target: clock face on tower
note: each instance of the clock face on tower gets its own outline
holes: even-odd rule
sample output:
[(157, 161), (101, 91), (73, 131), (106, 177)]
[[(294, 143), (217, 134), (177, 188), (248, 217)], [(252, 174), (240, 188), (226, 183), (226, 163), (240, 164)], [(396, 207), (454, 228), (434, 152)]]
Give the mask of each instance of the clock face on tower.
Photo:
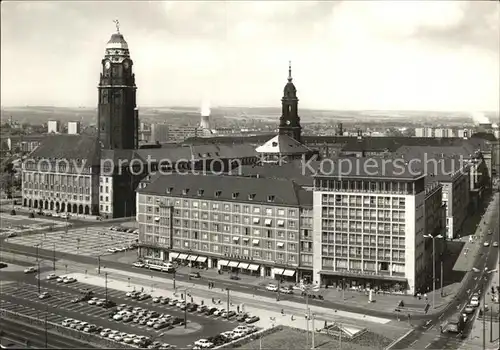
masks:
[(110, 69), (111, 65), (110, 61), (106, 61), (105, 64), (105, 69), (108, 70)]
[(290, 120), (287, 120), (286, 123), (288, 125), (290, 125), (291, 121), (290, 123)]

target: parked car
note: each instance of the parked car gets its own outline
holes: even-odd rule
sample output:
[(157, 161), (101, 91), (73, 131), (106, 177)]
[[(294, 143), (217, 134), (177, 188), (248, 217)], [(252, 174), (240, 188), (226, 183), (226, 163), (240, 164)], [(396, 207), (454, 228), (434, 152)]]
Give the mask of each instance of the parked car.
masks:
[(136, 296), (140, 295), (140, 292), (136, 291), (130, 291), (132, 292), (127, 292), (126, 295), (126, 297), (129, 297), (134, 298), (132, 297)]
[(293, 288), (288, 286), (286, 287), (282, 287), (278, 290), (282, 293), (285, 294), (293, 294)]
[(241, 278), (237, 275), (231, 275), (230, 278), (232, 280), (240, 280)]
[(197, 279), (201, 278), (201, 276), (199, 272), (191, 272), (189, 275), (190, 278), (194, 278)]
[(202, 348), (210, 348), (214, 346), (214, 344), (210, 342), (206, 339), (200, 339), (193, 344)]
[(96, 305), (96, 304), (99, 300), (98, 298), (94, 297), (92, 298), (89, 300), (88, 299), (88, 304), (91, 305)]
[(208, 309), (209, 308), (205, 305), (203, 305), (197, 309), (197, 313), (206, 313), (206, 312)]
[(166, 297), (162, 297), (161, 300), (161, 304), (164, 304), (165, 305), (169, 303), (170, 299), (171, 298)]
[(34, 267), (29, 267), (25, 269), (24, 268), (24, 273), (27, 274), (32, 273), (36, 273), (37, 271), (38, 270)]
[(498, 242), (495, 241), (493, 244), (493, 247), (498, 247), (498, 245), (499, 247)]
[(483, 243), (484, 247), (489, 247), (489, 244), (491, 244), (487, 241)]
[(146, 300), (147, 299), (151, 297), (150, 295), (145, 293), (142, 293), (138, 295), (136, 299), (140, 301)]
[(46, 277), (47, 280), (53, 280), (58, 278), (58, 276), (56, 274), (52, 273), (47, 276)]
[(207, 315), (211, 315), (215, 313), (214, 312), (218, 311), (218, 309), (214, 307), (213, 308), (207, 309), (208, 310), (204, 313)]
[(39, 294), (38, 298), (44, 300), (42, 299), (46, 299), (50, 297), (50, 294), (47, 292), (43, 292)]
[(68, 284), (73, 283), (77, 281), (75, 278), (71, 277), (66, 277), (65, 279), (64, 277), (63, 283)]
[(96, 301), (96, 305), (99, 306), (103, 306), (106, 301), (105, 299), (99, 299)]
[(145, 264), (143, 262), (139, 261), (137, 262), (136, 262), (132, 265), (135, 267), (141, 268), (145, 267)]
[(236, 320), (239, 322), (245, 322), (248, 317), (249, 319), (250, 315), (246, 313), (244, 313), (239, 315), (238, 316)]
[(74, 319), (69, 318), (62, 321), (62, 326), (67, 327), (75, 321)]
[(125, 323), (131, 322), (134, 319), (133, 314), (125, 314), (127, 315), (123, 316), (122, 321)]
[(8, 267), (8, 264), (3, 262), (0, 262), (0, 269), (3, 268)]
[(268, 284), (266, 287), (266, 290), (274, 292), (278, 291), (278, 287), (276, 285), (272, 284)]
[(244, 321), (248, 324), (251, 324), (259, 321), (261, 319), (257, 316), (253, 316), (248, 318)]

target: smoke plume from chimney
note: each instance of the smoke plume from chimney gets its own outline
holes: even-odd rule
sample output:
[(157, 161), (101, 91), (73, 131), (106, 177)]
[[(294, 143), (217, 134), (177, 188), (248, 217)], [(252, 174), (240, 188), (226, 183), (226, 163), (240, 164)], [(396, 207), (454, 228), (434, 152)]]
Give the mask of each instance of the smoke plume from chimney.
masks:
[(487, 117), (481, 112), (476, 112), (472, 113), (472, 118), (475, 124), (491, 124), (491, 123)]
[(210, 116), (211, 111), (210, 106), (210, 104), (208, 100), (204, 100), (202, 103), (200, 112), (201, 114), (201, 116)]

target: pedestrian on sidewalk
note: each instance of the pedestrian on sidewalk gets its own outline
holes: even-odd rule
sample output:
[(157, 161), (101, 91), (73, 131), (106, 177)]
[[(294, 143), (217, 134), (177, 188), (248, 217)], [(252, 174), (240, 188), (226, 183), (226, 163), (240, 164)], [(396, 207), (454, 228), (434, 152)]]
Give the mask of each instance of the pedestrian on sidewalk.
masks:
[(215, 300), (213, 296), (212, 299), (212, 303), (215, 304)]

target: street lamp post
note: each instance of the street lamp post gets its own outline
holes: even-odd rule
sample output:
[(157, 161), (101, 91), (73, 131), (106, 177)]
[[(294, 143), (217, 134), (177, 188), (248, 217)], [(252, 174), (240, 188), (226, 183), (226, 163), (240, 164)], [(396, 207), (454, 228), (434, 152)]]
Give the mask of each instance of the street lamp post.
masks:
[(311, 344), (312, 342), (311, 349), (314, 350), (315, 348), (315, 333), (314, 326), (315, 316), (316, 315), (312, 314), (312, 340)]
[(55, 273), (56, 269), (56, 245), (54, 241), (53, 246), (53, 270)]
[(109, 273), (105, 272), (105, 302), (107, 306), (108, 299), (108, 295), (107, 284), (108, 280), (107, 279), (108, 274)]
[(230, 289), (228, 288), (226, 288), (227, 294), (227, 306), (226, 319), (229, 320), (230, 301)]
[(37, 280), (38, 294), (40, 294), (41, 287), (40, 286), (40, 268), (39, 251), (39, 246), (37, 243), (36, 248), (36, 253), (37, 271)]
[(432, 304), (433, 310), (435, 307), (435, 301), (436, 277), (436, 273), (435, 254), (435, 238), (440, 239), (444, 236), (440, 235), (433, 236), (429, 234), (430, 235), (425, 235), (422, 237), (426, 238), (430, 238), (432, 239), (433, 253), (432, 255), (433, 259), (433, 273), (432, 286), (433, 290), (432, 291)]

